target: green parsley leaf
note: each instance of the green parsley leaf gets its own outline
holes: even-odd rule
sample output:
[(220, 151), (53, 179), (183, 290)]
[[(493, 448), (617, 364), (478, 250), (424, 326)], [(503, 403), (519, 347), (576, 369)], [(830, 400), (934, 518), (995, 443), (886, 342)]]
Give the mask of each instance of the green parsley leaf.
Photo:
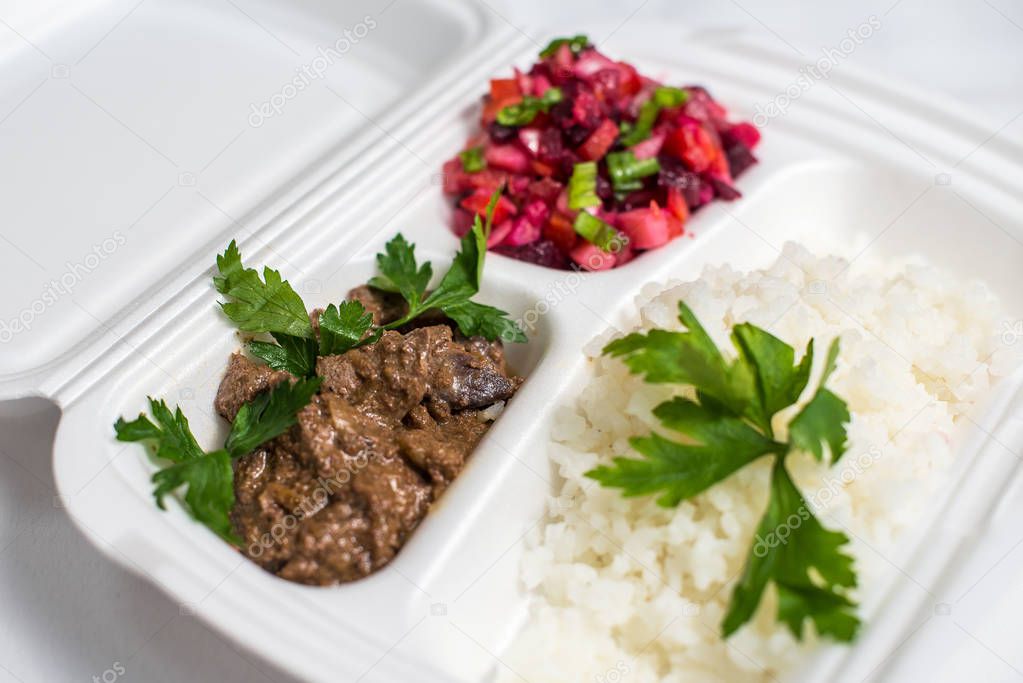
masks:
[(772, 470), (770, 503), (761, 521), (742, 576), (734, 590), (731, 604), (722, 626), (723, 635), (727, 637), (752, 618), (769, 581), (777, 587), (779, 600), (778, 619), (787, 625), (797, 639), (802, 639), (803, 623), (807, 618), (814, 622), (818, 633), (843, 641), (851, 641), (858, 629), (859, 622), (854, 612), (855, 605), (845, 594), (844, 589), (855, 587), (856, 577), (852, 567), (852, 558), (840, 550), (849, 540), (843, 533), (825, 530), (813, 515), (807, 503), (793, 483), (780, 458)]
[(559, 87), (551, 87), (539, 98), (527, 95), (518, 103), (503, 107), (497, 114), (496, 119), (499, 124), (506, 126), (525, 126), (532, 122), (539, 113), (548, 113), (552, 106), (563, 100), (563, 94)]
[(640, 160), (636, 158), (633, 152), (627, 150), (608, 154), (606, 159), (613, 186), (616, 192), (627, 192), (642, 189), (643, 185), (642, 179), (656, 174), (660, 171), (660, 166), (656, 156)]
[(129, 423), (120, 418), (114, 426), (118, 441), (131, 442), (150, 440), (155, 442), (157, 447), (156, 452), (157, 457), (175, 462), (182, 462), (203, 456), (203, 451), (193, 436), (187, 419), (178, 407), (172, 412), (164, 401), (159, 401), (149, 398), (150, 410), (157, 424), (152, 423), (143, 413), (137, 419)]
[(577, 210), (594, 206), (598, 206), (603, 203), (596, 193), (597, 176), (598, 170), (596, 162), (591, 161), (575, 164), (569, 183), (568, 194), (568, 207), (573, 210)]
[(722, 416), (702, 405), (683, 398), (676, 398), (657, 406), (654, 413), (664, 426), (691, 438), (695, 444), (680, 444), (656, 434), (630, 439), (630, 445), (647, 459), (614, 458), (614, 466), (601, 466), (585, 474), (607, 487), (621, 488), (626, 497), (662, 492), (656, 503), (665, 507), (673, 507), (710, 487), (756, 459), (771, 453), (785, 453), (785, 446), (765, 437), (739, 418)]
[(483, 146), (477, 146), (462, 151), (459, 155), (463, 170), (468, 173), (474, 173), (485, 169), (487, 164), (485, 159)]
[(623, 121), (621, 128), (622, 136), (620, 141), (623, 146), (630, 147), (646, 139), (650, 136), (662, 109), (672, 107), (681, 106), (689, 100), (689, 92), (683, 89), (666, 86), (660, 86), (653, 92), (651, 96), (642, 106), (635, 122)]
[(420, 302), (432, 276), (432, 268), (429, 262), (418, 267), (415, 256), (415, 246), (411, 244), (400, 233), (386, 244), (385, 251), (377, 255), (378, 268), (381, 274), (370, 279), (369, 285), (382, 290), (401, 294), (411, 307), (418, 307)]
[(247, 348), (251, 354), (262, 360), (272, 369), (286, 371), (298, 377), (305, 377), (314, 375), (317, 356), (317, 344), (315, 340), (276, 333), (273, 336), (277, 344), (261, 341), (252, 341), (247, 344)]
[(519, 325), (508, 317), (506, 313), (498, 308), (470, 301), (465, 301), (461, 303), (450, 304), (444, 307), (444, 313), (454, 321), (465, 336), (480, 336), (490, 340), (498, 340), (510, 343), (524, 343), (529, 340)]
[(115, 425), (117, 440), (124, 442), (152, 442), (155, 446), (155, 453), (158, 458), (168, 460), (174, 464), (155, 473), (152, 480), (155, 485), (154, 496), (159, 507), (164, 510), (163, 496), (184, 485), (189, 485), (183, 502), (190, 514), (226, 540), (235, 543), (228, 514), (234, 503), (233, 476), (229, 456), (223, 451), (205, 454), (192, 434), (187, 420), (179, 407), (172, 412), (164, 402), (149, 398), (150, 408), (156, 425), (143, 414), (131, 423), (119, 418)]
[(346, 301), (337, 306), (331, 304), (319, 315), (319, 355), (338, 355), (357, 347), (375, 343), (380, 337), (383, 331), (379, 329), (367, 336), (373, 326), (373, 317), (359, 301)]
[(660, 493), (657, 503), (670, 507), (697, 494), (762, 456), (773, 457), (770, 500), (721, 629), (726, 638), (753, 617), (768, 583), (774, 583), (779, 595), (778, 618), (800, 639), (806, 619), (813, 621), (818, 632), (839, 640), (852, 640), (859, 626), (854, 607), (846, 592), (857, 584), (851, 558), (840, 549), (849, 542), (846, 535), (824, 529), (792, 481), (784, 461), (795, 450), (806, 450), (822, 461), (826, 444), (833, 464), (845, 450), (846, 426), (851, 416), (844, 402), (823, 386), (835, 369), (839, 349), (837, 340), (831, 345), (817, 392), (789, 424), (787, 444), (774, 440), (772, 418), (781, 410), (796, 403), (807, 386), (813, 361), (813, 340), (797, 365), (792, 347), (750, 323), (734, 326), (731, 337), (739, 355), (734, 361), (725, 358), (688, 307), (680, 301), (679, 316), (685, 332), (658, 330), (632, 334), (607, 344), (603, 353), (621, 359), (631, 371), (649, 382), (692, 385), (697, 401), (679, 397), (656, 406), (654, 413), (662, 426), (688, 437), (686, 443), (677, 443), (656, 433), (629, 441), (645, 459), (618, 458), (586, 474), (605, 486), (620, 488), (625, 496)]
[(538, 54), (542, 58), (547, 58), (554, 55), (562, 46), (567, 44), (574, 54), (578, 54), (591, 44), (586, 35), (580, 34), (572, 37), (563, 37), (554, 39)]
[(163, 400), (149, 399), (150, 409), (155, 423), (143, 414), (130, 423), (121, 418), (115, 423), (116, 438), (123, 442), (148, 442), (155, 446), (155, 457), (174, 463), (153, 474), (154, 497), (159, 507), (166, 510), (163, 498), (184, 486), (188, 487), (182, 500), (190, 515), (229, 542), (237, 545), (241, 542), (233, 532), (229, 515), (234, 503), (232, 459), (247, 454), (263, 443), (277, 437), (291, 427), (297, 419), (297, 414), (311, 399), (323, 380), (317, 378), (282, 383), (269, 392), (265, 392), (240, 408), (223, 449), (207, 453), (198, 444), (182, 411), (178, 407), (172, 412)]
[(285, 381), (279, 384), (270, 391), (261, 393), (250, 402), (243, 405), (238, 412), (225, 443), (225, 449), (233, 458), (248, 454), (264, 443), (284, 433), (297, 422), (297, 413), (308, 404), (322, 383), (322, 377), (308, 379), (301, 379), (293, 383)]
[(794, 449), (811, 452), (819, 462), (825, 457), (824, 445), (827, 445), (832, 465), (838, 461), (847, 449), (847, 434), (846, 425), (852, 418), (844, 401), (823, 386), (834, 370), (839, 350), (839, 340), (836, 338), (831, 345), (818, 390), (789, 425), (789, 438)]
[(268, 268), (264, 268), (262, 280), (257, 271), (243, 266), (237, 245), (233, 240), (224, 253), (216, 258), (219, 275), (214, 277), (214, 283), (217, 290), (233, 301), (221, 303), (222, 309), (241, 331), (255, 333), (278, 333), (301, 337), (312, 338), (313, 332), (305, 304), (288, 282), (282, 279), (279, 272)]
[(182, 486), (187, 486), (183, 501), (192, 517), (201, 522), (225, 540), (235, 545), (240, 545), (241, 541), (233, 532), (229, 514), (235, 502), (233, 487), (233, 472), (230, 455), (221, 449), (196, 459), (179, 463), (160, 470), (153, 475), (152, 480), (155, 485), (154, 496), (159, 507), (165, 510), (164, 497)]
[[(495, 307), (480, 304), (470, 300), (479, 292), (487, 248), (487, 236), (492, 222), (493, 212), (502, 190), (498, 190), (490, 200), (485, 225), (477, 215), (473, 228), (462, 238), (460, 249), (438, 286), (423, 300), (423, 294), (430, 278), (421, 281), (415, 273), (431, 272), (429, 262), (420, 269), (416, 263), (412, 246), (402, 238), (400, 242), (393, 240), (387, 246), (392, 252), (387, 258), (393, 272), (387, 273), (387, 282), (415, 280), (415, 287), (390, 289), (402, 294), (409, 306), (409, 312), (400, 319), (385, 325), (386, 330), (400, 328), (428, 310), (438, 308), (454, 321), (466, 336), (482, 336), (490, 340), (502, 339), (507, 341), (526, 342), (526, 336), (517, 323), (511, 320), (507, 313)], [(378, 279), (374, 278), (369, 283), (375, 287)]]
[(808, 382), (813, 360), (813, 340), (810, 341), (800, 363), (794, 366), (794, 349), (766, 331), (746, 323), (733, 327), (732, 341), (753, 372), (758, 401), (752, 403), (747, 413), (767, 434), (773, 434), (771, 419), (777, 412), (797, 402)]
[(615, 229), (595, 216), (584, 211), (579, 211), (573, 224), (575, 232), (605, 252), (612, 253), (623, 240)]

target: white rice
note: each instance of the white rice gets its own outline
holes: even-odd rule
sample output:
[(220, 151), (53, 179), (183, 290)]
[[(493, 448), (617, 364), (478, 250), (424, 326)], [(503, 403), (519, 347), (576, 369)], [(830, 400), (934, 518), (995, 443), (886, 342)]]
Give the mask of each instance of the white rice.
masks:
[[(652, 497), (629, 499), (582, 476), (584, 472), (617, 456), (634, 456), (626, 440), (658, 427), (650, 410), (673, 393), (673, 388), (644, 384), (616, 360), (600, 357), (601, 346), (619, 333), (612, 331), (587, 346), (593, 377), (573, 405), (560, 410), (549, 455), (562, 477), (546, 523), (529, 542), (521, 577), (533, 596), (532, 620), (503, 659), (508, 666), (498, 677), (503, 682), (558, 683), (569, 681), (767, 681), (783, 675), (815, 642), (812, 636), (801, 645), (775, 619), (775, 597), (770, 586), (753, 621), (725, 642), (718, 629), (767, 499), (769, 461), (765, 458), (675, 509), (658, 508)], [(962, 284), (922, 264), (850, 276), (841, 258), (816, 258), (797, 245), (790, 245), (769, 269), (742, 274), (727, 267), (708, 269), (698, 281), (664, 287), (647, 286), (639, 298), (635, 329), (678, 328), (677, 301), (686, 301), (721, 348), (732, 348), (727, 338), (732, 326), (745, 320), (765, 328), (801, 351), (813, 336), (819, 365), (831, 338), (842, 337), (839, 367), (829, 384), (851, 406), (850, 450), (834, 469), (801, 455), (788, 459), (795, 479), (825, 526), (846, 531), (864, 592), (891, 566), (882, 558), (893, 555), (899, 539), (916, 520), (954, 455), (951, 440), (958, 420), (976, 404), (997, 377), (1008, 374), (1017, 361), (999, 341), (1001, 319), (995, 298), (980, 284)], [(776, 417), (776, 431), (791, 417), (793, 409)]]

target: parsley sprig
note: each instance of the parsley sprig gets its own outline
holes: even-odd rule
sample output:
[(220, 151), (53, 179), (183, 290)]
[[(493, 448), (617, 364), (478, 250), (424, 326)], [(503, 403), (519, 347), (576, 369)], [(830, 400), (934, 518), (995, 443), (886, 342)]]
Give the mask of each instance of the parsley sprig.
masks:
[(380, 333), (371, 333), (372, 317), (358, 301), (347, 301), (337, 306), (332, 304), (319, 314), (319, 335), (314, 331), (306, 305), (287, 280), (283, 279), (278, 271), (265, 267), (261, 278), (258, 271), (244, 266), (236, 242), (232, 241), (224, 253), (217, 257), (218, 274), (214, 278), (215, 289), (229, 299), (221, 304), (222, 310), (241, 331), (256, 334), (269, 334), (277, 343), (256, 340), (248, 343), (248, 351), (275, 370), (285, 370), (298, 377), (314, 377), (317, 355), (339, 354), (360, 346), (376, 342)]
[(187, 419), (179, 407), (172, 411), (163, 400), (149, 399), (151, 418), (142, 413), (130, 423), (121, 418), (114, 425), (117, 439), (123, 442), (143, 442), (152, 446), (156, 458), (173, 463), (156, 472), (152, 477), (156, 502), (161, 509), (165, 509), (164, 497), (183, 487), (187, 487), (183, 501), (191, 516), (231, 543), (238, 545), (240, 541), (232, 530), (229, 514), (234, 504), (232, 460), (250, 452), (287, 431), (297, 420), (297, 414), (311, 399), (323, 380), (316, 378), (282, 383), (269, 392), (265, 392), (240, 408), (223, 448), (209, 452), (203, 450), (192, 433)]
[(430, 262), (418, 265), (415, 254), (415, 247), (400, 234), (387, 243), (385, 251), (377, 256), (379, 275), (369, 281), (370, 285), (382, 290), (400, 294), (409, 306), (408, 314), (386, 325), (386, 329), (399, 328), (429, 310), (438, 309), (454, 321), (466, 336), (481, 336), (491, 340), (500, 339), (507, 342), (525, 343), (528, 339), (520, 326), (501, 309), (472, 301), (480, 287), (494, 209), (500, 196), (500, 190), (492, 196), (487, 209), (487, 218), (485, 223), (477, 215), (472, 229), (462, 238), (460, 248), (450, 267), (434, 290), (428, 293), (427, 287), (432, 277), (432, 266)]
[(298, 377), (314, 377), (317, 356), (339, 354), (378, 341), (385, 329), (399, 328), (430, 310), (439, 309), (454, 321), (465, 336), (482, 336), (490, 340), (526, 342), (526, 336), (519, 326), (503, 310), (472, 301), (480, 286), (493, 211), (500, 194), (500, 189), (489, 203), (485, 225), (477, 215), (474, 227), (464, 238), (451, 266), (435, 289), (426, 293), (433, 271), (431, 262), (417, 264), (414, 247), (399, 233), (376, 258), (380, 274), (369, 281), (370, 286), (401, 295), (409, 305), (408, 315), (383, 327), (375, 326), (371, 315), (359, 301), (345, 301), (338, 305), (330, 304), (318, 317), (318, 335), (312, 326), (305, 303), (278, 271), (265, 267), (262, 275), (256, 270), (244, 266), (237, 244), (233, 241), (217, 259), (218, 274), (214, 278), (215, 288), (229, 300), (221, 304), (222, 310), (241, 331), (254, 334), (269, 334), (274, 341), (253, 340), (247, 344), (248, 351), (274, 369), (287, 371)]
[(615, 458), (612, 465), (599, 466), (586, 474), (607, 487), (621, 488), (623, 496), (658, 494), (657, 504), (673, 508), (761, 457), (773, 457), (769, 501), (722, 625), (722, 633), (727, 638), (752, 618), (769, 582), (775, 585), (778, 595), (777, 618), (801, 639), (805, 620), (812, 620), (818, 633), (846, 642), (854, 638), (860, 624), (847, 592), (857, 584), (851, 558), (842, 549), (850, 540), (842, 533), (824, 529), (793, 482), (785, 461), (795, 451), (809, 452), (820, 462), (829, 454), (832, 465), (845, 453), (850, 415), (845, 402), (824, 386), (835, 368), (840, 346), (837, 339), (830, 346), (823, 372), (813, 396), (789, 423), (787, 442), (777, 440), (771, 423), (778, 412), (797, 403), (809, 383), (814, 353), (812, 339), (798, 364), (792, 347), (753, 324), (736, 325), (731, 334), (738, 358), (727, 360), (686, 305), (679, 302), (679, 318), (687, 330), (680, 332), (655, 329), (645, 334), (635, 333), (607, 344), (603, 353), (622, 359), (631, 372), (651, 383), (690, 385), (696, 389), (695, 400), (678, 396), (655, 407), (654, 414), (664, 428), (688, 437), (683, 444), (656, 433), (631, 439), (630, 444), (643, 458)]

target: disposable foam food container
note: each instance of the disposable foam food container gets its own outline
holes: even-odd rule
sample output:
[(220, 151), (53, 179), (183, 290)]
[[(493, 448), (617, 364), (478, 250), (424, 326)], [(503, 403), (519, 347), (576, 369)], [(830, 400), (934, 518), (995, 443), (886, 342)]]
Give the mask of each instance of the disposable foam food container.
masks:
[[(740, 178), (741, 200), (704, 207), (687, 223), (688, 235), (617, 270), (567, 274), (491, 255), (481, 299), (519, 316), (539, 311), (529, 344), (509, 347), (510, 362), (527, 380), (466, 466), (391, 565), (364, 580), (331, 588), (296, 585), (263, 571), (190, 518), (175, 500), (160, 512), (151, 497), (153, 464), (136, 445), (117, 443), (111, 426), (117, 417), (136, 415), (149, 394), (183, 406), (202, 445), (221, 444), (227, 428), (211, 411), (214, 392), (239, 338), (218, 310), (210, 280), (215, 254), (236, 237), (248, 263), (278, 266), (312, 307), (335, 301), (374, 272), (373, 255), (399, 230), (415, 243), (420, 256), (443, 264), (457, 248), (438, 174), (473, 128), (487, 79), (532, 62), (538, 46), (478, 2), (400, 3), (253, 0), (245, 3), (77, 2), (72, 21), (54, 20), (61, 2), (50, 0), (18, 23), (35, 45), (5, 38), (3, 101), (10, 112), (0, 144), (8, 219), (3, 230), (0, 321), (31, 320), (0, 345), (0, 398), (46, 397), (62, 409), (53, 462), (61, 503), (77, 525), (111, 560), (143, 576), (239, 646), (300, 678), (317, 681), (488, 681), (527, 614), (527, 598), (517, 580), (524, 536), (541, 521), (556, 477), (545, 453), (552, 413), (579, 391), (588, 369), (582, 346), (608, 328), (624, 324), (644, 283), (697, 277), (706, 264), (763, 267), (788, 239), (814, 245), (865, 239), (873, 256), (919, 254), (963, 278), (981, 277), (1004, 301), (1009, 321), (1023, 319), (1021, 146), (989, 137), (993, 128), (935, 98), (841, 65), (766, 124), (758, 164)], [(805, 664), (804, 680), (863, 680), (901, 640), (929, 594), (1014, 476), (1023, 439), (1019, 374), (999, 383), (964, 436), (947, 484), (881, 584), (865, 590), (863, 635), (851, 646), (825, 646)], [(681, 38), (683, 29), (635, 21), (594, 33), (606, 51), (672, 83), (702, 83), (737, 116), (748, 120), (790, 86), (812, 58), (755, 38), (729, 35)], [(325, 45), (337, 49), (327, 74), (302, 92), (283, 89), (303, 65), (313, 65)], [(47, 286), (70, 271), (71, 291), (42, 301)], [(346, 27), (365, 39), (343, 44)]]

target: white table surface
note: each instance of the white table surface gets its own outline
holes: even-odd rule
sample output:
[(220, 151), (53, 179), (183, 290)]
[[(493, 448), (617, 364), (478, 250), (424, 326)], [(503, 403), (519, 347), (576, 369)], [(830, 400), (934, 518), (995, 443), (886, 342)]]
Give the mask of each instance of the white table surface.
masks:
[[(230, 645), (144, 581), (107, 562), (73, 527), (65, 512), (53, 504), (54, 484), (50, 466), (51, 441), (59, 414), (43, 400), (0, 404), (0, 682), (109, 681), (285, 681), (292, 680)], [(670, 21), (709, 31), (747, 30), (814, 50), (834, 44), (873, 13), (885, 27), (849, 59), (860, 67), (912, 82), (975, 107), (996, 140), (1023, 136), (1023, 7), (1011, 0), (893, 0), (834, 3), (752, 0), (695, 3), (664, 0), (605, 2), (513, 0), (484, 0), (489, 10), (539, 39), (553, 32), (567, 32), (590, 22)], [(986, 681), (1023, 681), (1023, 651), (1019, 638), (1023, 625), (1023, 541), (1023, 483), (1017, 482), (961, 567), (938, 592), (933, 610), (918, 617), (916, 630), (893, 653), (875, 680)], [(0, 20), (14, 4), (0, 2)], [(398, 14), (407, 0), (399, 0), (391, 12)]]

